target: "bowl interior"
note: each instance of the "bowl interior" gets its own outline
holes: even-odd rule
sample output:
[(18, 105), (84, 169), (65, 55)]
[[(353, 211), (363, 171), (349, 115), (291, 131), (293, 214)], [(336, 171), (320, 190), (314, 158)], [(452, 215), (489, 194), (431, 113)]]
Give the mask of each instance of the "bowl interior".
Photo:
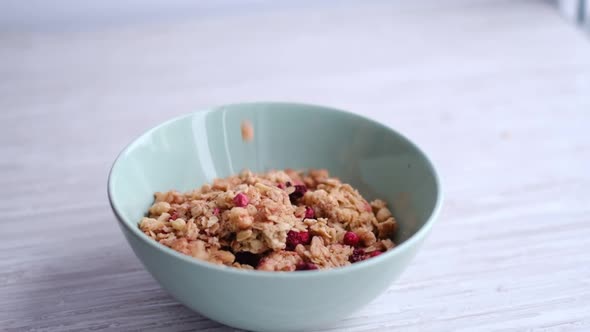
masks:
[[(353, 114), (317, 106), (281, 103), (254, 103), (224, 106), (175, 118), (150, 130), (128, 146), (120, 155), (112, 169), (109, 184), (109, 193), (113, 206), (124, 223), (138, 233), (137, 224), (153, 201), (153, 192), (174, 189), (187, 192), (217, 178), (235, 174), (246, 168), (255, 172), (276, 169), (292, 168), (296, 169), (325, 168), (333, 175), (357, 188), (368, 200), (379, 198), (387, 201), (400, 226), (396, 241), (400, 243), (406, 240), (425, 224), (438, 205), (439, 192), (438, 181), (430, 163), (418, 148), (398, 133), (378, 123)], [(250, 143), (242, 140), (240, 126), (243, 120), (251, 121), (254, 128), (254, 138)]]

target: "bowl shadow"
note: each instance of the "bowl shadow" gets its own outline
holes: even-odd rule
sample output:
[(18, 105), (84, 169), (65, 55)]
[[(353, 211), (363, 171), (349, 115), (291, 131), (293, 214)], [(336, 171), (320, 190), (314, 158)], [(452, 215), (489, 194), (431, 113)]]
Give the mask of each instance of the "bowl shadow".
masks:
[(107, 330), (126, 331), (187, 331), (202, 330), (222, 332), (237, 330), (210, 320), (186, 308), (165, 292), (142, 266), (121, 240), (118, 243), (92, 251), (70, 253), (67, 257), (57, 257), (51, 260), (44, 260), (42, 264), (33, 268), (34, 272), (29, 281), (21, 284), (22, 307), (12, 319), (10, 326), (16, 331), (24, 329), (35, 330), (68, 331)]

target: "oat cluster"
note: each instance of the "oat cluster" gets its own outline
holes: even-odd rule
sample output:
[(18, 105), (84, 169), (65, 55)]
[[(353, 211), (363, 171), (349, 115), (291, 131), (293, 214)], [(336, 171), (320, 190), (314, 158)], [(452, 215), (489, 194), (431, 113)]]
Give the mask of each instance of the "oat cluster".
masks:
[(376, 256), (394, 247), (392, 239), (397, 229), (396, 221), (384, 201), (376, 200), (369, 203), (353, 187), (329, 175), (326, 170), (312, 170), (304, 172), (287, 169), (283, 171), (271, 171), (261, 174), (244, 171), (236, 176), (214, 180), (212, 184), (205, 184), (199, 189), (183, 194), (176, 191), (160, 192), (155, 193), (155, 201), (148, 213), (139, 223), (140, 229), (154, 240), (179, 252), (208, 262), (244, 269), (253, 269), (271, 271), (285, 271), (325, 269), (343, 266)]

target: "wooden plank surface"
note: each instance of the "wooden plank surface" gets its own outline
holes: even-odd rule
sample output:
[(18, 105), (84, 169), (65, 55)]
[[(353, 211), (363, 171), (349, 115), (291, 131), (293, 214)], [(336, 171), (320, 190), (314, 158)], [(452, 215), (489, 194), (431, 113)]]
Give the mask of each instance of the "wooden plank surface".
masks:
[(438, 166), (444, 183), (447, 204), (430, 238), (404, 275), (384, 294), (360, 312), (336, 324), (328, 331), (590, 331), (590, 45), (587, 37), (566, 22), (547, 1), (433, 1), (404, 6), (377, 1), (314, 7), (305, 6), (213, 15), (178, 21), (109, 25), (83, 30), (20, 31), (0, 32), (0, 245), (0, 331), (152, 330), (156, 331), (229, 330), (192, 312), (170, 298), (144, 270), (124, 240), (106, 201), (106, 177), (111, 164), (120, 149), (143, 131), (170, 117), (208, 106), (238, 101), (279, 100), (326, 104), (365, 114), (400, 130), (424, 148)]

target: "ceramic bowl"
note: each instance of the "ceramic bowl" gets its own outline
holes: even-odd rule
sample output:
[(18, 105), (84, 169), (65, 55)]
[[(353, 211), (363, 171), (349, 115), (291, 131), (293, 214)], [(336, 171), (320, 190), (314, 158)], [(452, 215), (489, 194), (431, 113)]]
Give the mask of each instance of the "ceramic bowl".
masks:
[[(147, 131), (123, 150), (114, 163), (108, 181), (108, 192), (111, 205), (126, 239), (145, 267), (166, 291), (183, 304), (208, 318), (236, 328), (261, 331), (297, 330), (327, 326), (335, 323), (361, 308), (387, 289), (408, 265), (429, 232), (441, 207), (442, 195), (435, 170), (425, 155), (412, 142), (388, 127), (358, 115), (325, 107), (290, 103), (248, 103), (224, 106), (177, 117)], [(298, 169), (323, 168), (359, 190), (368, 199), (382, 198), (387, 201), (399, 224), (399, 230), (395, 240), (397, 247), (379, 256), (346, 267), (327, 270), (288, 272), (248, 271), (210, 264), (176, 252), (150, 239), (138, 229), (138, 223), (153, 202), (155, 192), (173, 189), (188, 191), (216, 178), (235, 174), (246, 168), (255, 171), (290, 168)], [(242, 141), (240, 125), (246, 119), (254, 126), (254, 139), (249, 142)]]

